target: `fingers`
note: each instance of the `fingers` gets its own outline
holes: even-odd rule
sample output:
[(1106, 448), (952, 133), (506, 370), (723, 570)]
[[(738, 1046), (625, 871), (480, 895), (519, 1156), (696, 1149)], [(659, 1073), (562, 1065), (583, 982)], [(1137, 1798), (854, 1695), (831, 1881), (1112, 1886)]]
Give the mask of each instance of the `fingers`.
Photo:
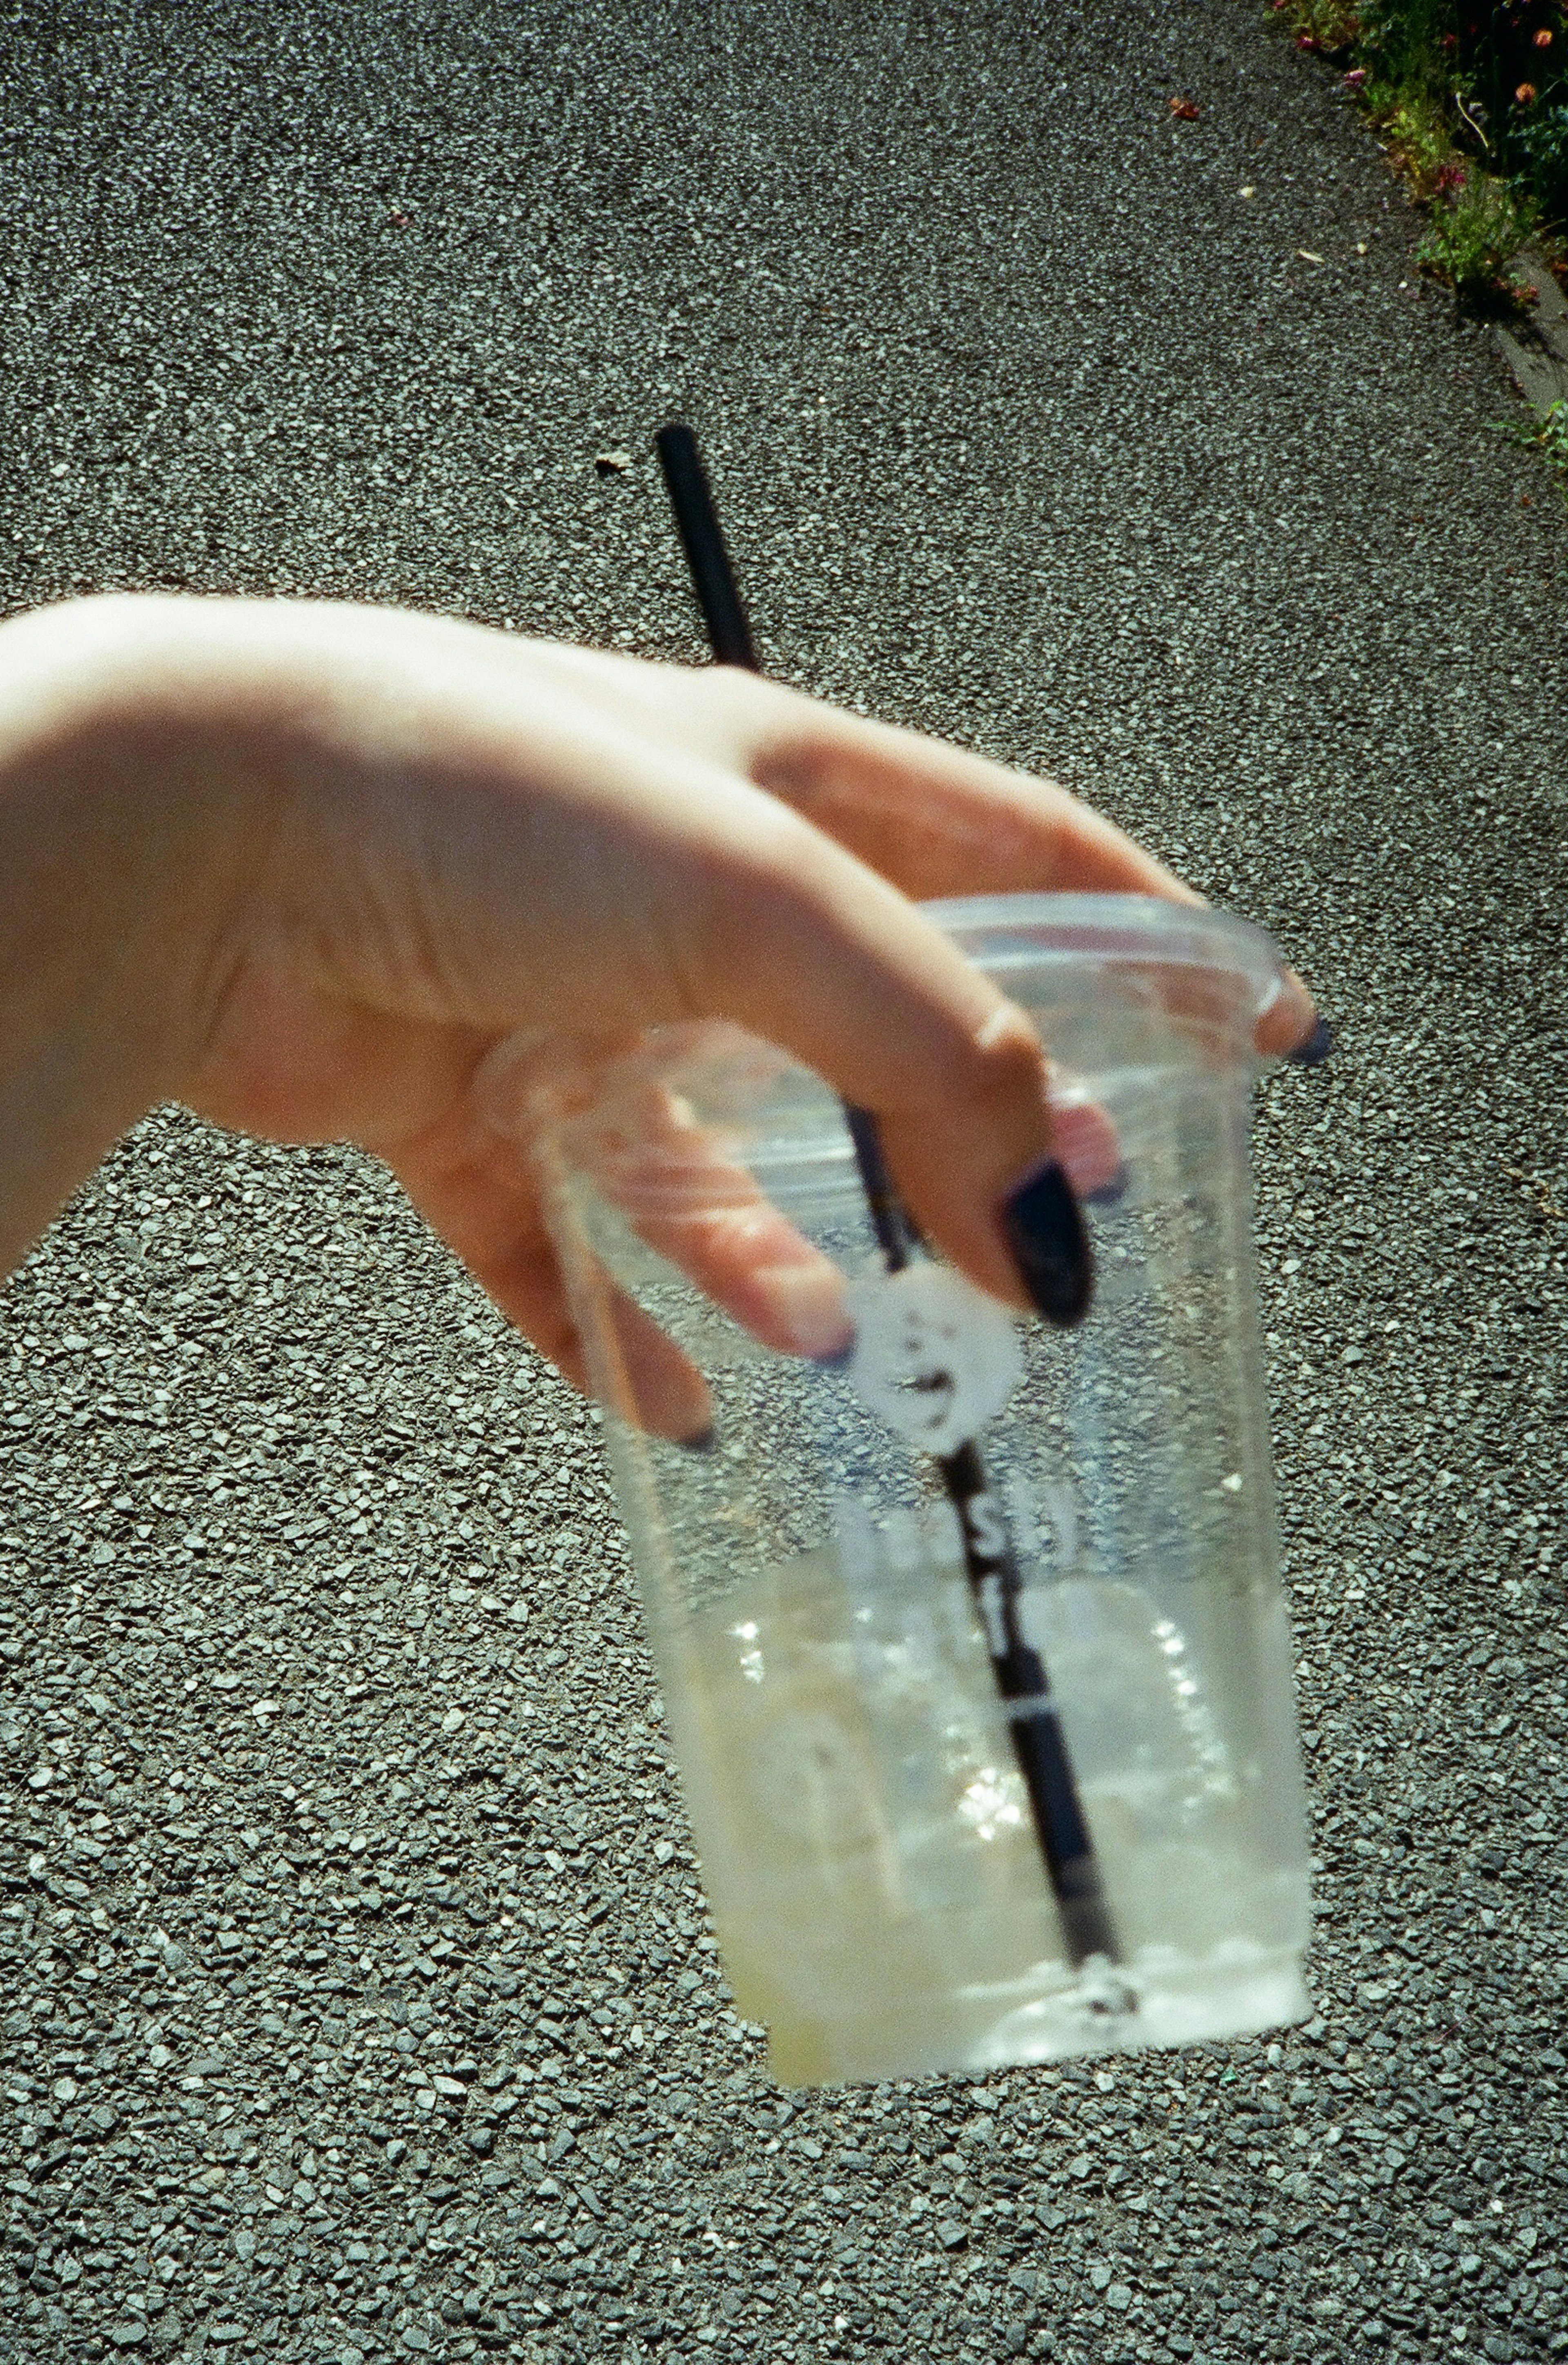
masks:
[(744, 888), (732, 867), (707, 898), (681, 951), (697, 1007), (733, 1019), (792, 1052), (849, 1100), (877, 1116), (895, 1174), (921, 1228), (981, 1287), (1021, 1306), (1032, 1301), (1008, 1242), (1004, 1205), (1015, 1185), (1056, 1156), (1045, 1050), (1030, 1024), (924, 914), (850, 856), (808, 827), (767, 829), (759, 817), (749, 845)]
[[(1011, 892), (1137, 893), (1201, 905), (1197, 892), (1109, 821), (1052, 781), (1014, 770), (943, 742), (841, 712), (781, 686), (726, 668), (693, 670), (649, 665), (601, 652), (530, 644), (539, 664), (583, 686), (625, 723), (655, 730), (678, 708), (683, 734), (706, 760), (733, 765), (915, 900)], [(1287, 1057), (1310, 1039), (1318, 1019), (1310, 993), (1295, 971), (1286, 970), (1279, 992), (1258, 1020), (1257, 1048), (1264, 1057)]]
[[(573, 734), (572, 758), (587, 783), (474, 790), (461, 780), (410, 822), (401, 801), (376, 809), (333, 860), (357, 883), (366, 828), (375, 849), (373, 925), (351, 935), (341, 916), (350, 899), (341, 885), (321, 886), (323, 865), (297, 861), (288, 880), (304, 915), (294, 929), (328, 996), (433, 1014), (475, 1030), (604, 1031), (699, 1018), (729, 1018), (790, 1050), (846, 1096), (890, 1121), (888, 1143), (922, 1227), (980, 1286), (1017, 1298), (1018, 1285), (997, 1205), (1013, 1180), (1051, 1155), (1042, 1049), (1027, 1023), (902, 893), (775, 798), (713, 766), (582, 732)], [(434, 1220), (503, 1302), (528, 1303), (538, 1278), (503, 1266), (513, 1248), (466, 1236), (462, 1210), (428, 1206)], [(503, 761), (514, 723), (510, 710), (467, 724), (470, 766)], [(722, 1238), (699, 1245), (722, 1264)]]
[(637, 1090), (615, 1110), (614, 1129), (621, 1154), (596, 1160), (597, 1180), (650, 1247), (665, 1255), (762, 1343), (783, 1352), (823, 1359), (840, 1354), (854, 1338), (843, 1273), (767, 1201), (746, 1168), (727, 1156), (677, 1093), (657, 1083)]
[[(948, 745), (825, 707), (772, 685), (748, 685), (758, 702), (747, 760), (750, 776), (915, 900), (1011, 892), (1138, 893), (1193, 905), (1204, 899), (1117, 827), (1052, 781), (1024, 775)], [(1265, 1057), (1287, 1057), (1309, 1042), (1319, 1021), (1312, 998), (1300, 976), (1289, 969), (1258, 1024), (1256, 1048)]]
[(409, 1145), (390, 1160), (413, 1205), (448, 1242), (503, 1313), (575, 1386), (601, 1398), (629, 1422), (682, 1444), (702, 1445), (711, 1432), (712, 1415), (706, 1383), (689, 1361), (628, 1295), (597, 1269), (578, 1281), (596, 1300), (598, 1337), (591, 1359), (585, 1348), (534, 1193), (510, 1151), (498, 1143), (487, 1154), (452, 1160), (430, 1142)]
[(596, 1347), (584, 1384), (628, 1424), (696, 1450), (707, 1450), (713, 1438), (713, 1409), (705, 1380), (682, 1351), (622, 1288), (600, 1275), (603, 1284)]
[(1114, 1124), (1084, 1083), (1056, 1070), (1050, 1076), (1047, 1092), (1055, 1152), (1079, 1196), (1092, 1200), (1111, 1200), (1119, 1195), (1126, 1186), (1126, 1172)]
[(758, 732), (750, 775), (917, 901), (954, 895), (1033, 891), (1137, 892), (1191, 903), (1202, 901), (1193, 891), (1108, 821), (1053, 782), (1018, 773), (956, 747), (778, 692), (778, 707)]
[[(767, 1201), (746, 1168), (727, 1155), (674, 1084), (648, 1072), (648, 1054), (630, 1042), (579, 1047), (576, 1055), (515, 1037), (495, 1047), (475, 1076), (475, 1099), (484, 1121), (526, 1156), (544, 1133), (564, 1134), (569, 1164), (586, 1174), (648, 1246), (666, 1258), (762, 1343), (782, 1352), (823, 1359), (842, 1353), (853, 1337), (845, 1275)], [(665, 1029), (654, 1059), (666, 1069), (675, 1031)], [(715, 1029), (695, 1030), (702, 1051), (711, 1056)]]
[[(947, 744), (842, 712), (730, 667), (698, 671), (645, 665), (596, 652), (540, 646), (541, 656), (566, 677), (592, 684), (596, 697), (644, 728), (655, 727), (678, 704), (684, 731), (706, 760), (733, 765), (917, 902), (958, 895), (1021, 892), (1137, 893), (1198, 906), (1204, 899), (1120, 829), (1052, 781), (1025, 775)], [(1256, 1048), (1263, 1057), (1290, 1057), (1313, 1040), (1318, 1014), (1305, 982), (1288, 968), (1257, 1023)]]
[[(1093, 1115), (1067, 1103), (1053, 1120), (1047, 1055), (1029, 1023), (909, 899), (932, 894), (1047, 887), (1137, 891), (1195, 900), (1159, 863), (1056, 788), (739, 679), (707, 689), (703, 728), (690, 726), (694, 676), (647, 681), (617, 670), (614, 715), (579, 691), (571, 666), (536, 680), (510, 646), (498, 676), (491, 636), (446, 628), (430, 644), (404, 619), (396, 645), (355, 624), (299, 744), (280, 725), (290, 823), (269, 855), (266, 907), (310, 998), (473, 1035), (634, 1030), (694, 1018), (728, 1018), (782, 1046), (877, 1118), (900, 1184), (923, 1231), (981, 1286), (1019, 1305), (1061, 1259), (1084, 1256), (1052, 1160), (1086, 1164)], [(479, 1157), (446, 1157), (428, 1141), (396, 1160), (414, 1197), (507, 1311), (578, 1377), (583, 1357), (538, 1214), (514, 1178)], [(678, 1257), (761, 1334), (796, 1344), (832, 1316), (825, 1280), (797, 1237), (756, 1199), (733, 1193), (707, 1221), (683, 1230)], [(616, 1371), (639, 1418), (670, 1434), (697, 1434), (707, 1409), (689, 1365), (611, 1298), (606, 1326), (620, 1340)], [(1018, 1193), (1037, 1233), (1054, 1227), (1058, 1243), (1015, 1259)], [(334, 793), (313, 793), (324, 765)]]
[(1309, 990), (1294, 968), (1282, 970), (1278, 992), (1260, 1013), (1255, 1032), (1255, 1047), (1261, 1057), (1299, 1059), (1305, 1064), (1315, 1065), (1327, 1056), (1331, 1044), (1326, 1021), (1321, 1020)]

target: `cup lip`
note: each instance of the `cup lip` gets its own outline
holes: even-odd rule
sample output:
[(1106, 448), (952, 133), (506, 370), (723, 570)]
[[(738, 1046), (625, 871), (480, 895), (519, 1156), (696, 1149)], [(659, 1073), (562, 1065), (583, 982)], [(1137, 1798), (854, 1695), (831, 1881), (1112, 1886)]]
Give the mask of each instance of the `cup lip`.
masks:
[(1282, 989), (1284, 959), (1266, 932), (1255, 924), (1222, 910), (1138, 893), (1036, 891), (932, 900), (920, 908), (969, 958), (982, 960), (989, 974), (1054, 959), (1101, 959), (1199, 967), (1238, 975), (1254, 986), (1260, 1015)]
[[(1255, 1074), (1267, 1064), (1241, 1042), (1283, 986), (1282, 959), (1266, 933), (1252, 923), (1203, 905), (1186, 905), (1143, 894), (1038, 891), (933, 900), (920, 906), (924, 914), (1006, 991), (1011, 974), (1018, 975), (1021, 1001), (1029, 1002), (1025, 973), (1070, 965), (1096, 969), (1202, 970), (1224, 984), (1239, 1067)], [(791, 1174), (817, 1193), (832, 1180), (856, 1198), (862, 1189), (846, 1133), (825, 1126), (806, 1134), (790, 1130), (750, 1136), (735, 1154), (737, 1165), (766, 1180), (769, 1196), (778, 1198)], [(727, 1022), (708, 1020), (654, 1028), (636, 1049), (613, 1064), (610, 1072), (644, 1083), (655, 1075), (681, 1085), (685, 1055), (700, 1045), (704, 1064), (717, 1040), (733, 1055), (763, 1056), (768, 1070), (798, 1069), (798, 1059)], [(622, 1207), (671, 1218), (714, 1205), (711, 1180), (695, 1188), (680, 1161), (651, 1169), (638, 1159), (608, 1194)], [(605, 1184), (621, 1154), (609, 1140), (585, 1165)], [(580, 1145), (568, 1162), (582, 1166), (586, 1111), (565, 1127), (562, 1140)]]

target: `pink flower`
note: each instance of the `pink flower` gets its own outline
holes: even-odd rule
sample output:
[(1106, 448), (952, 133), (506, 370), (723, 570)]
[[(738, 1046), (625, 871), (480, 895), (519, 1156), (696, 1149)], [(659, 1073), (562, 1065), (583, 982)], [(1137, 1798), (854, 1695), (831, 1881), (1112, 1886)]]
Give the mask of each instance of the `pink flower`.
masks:
[(1349, 71), (1344, 77), (1345, 86), (1351, 90), (1358, 91), (1363, 87), (1367, 79), (1367, 70), (1359, 68)]

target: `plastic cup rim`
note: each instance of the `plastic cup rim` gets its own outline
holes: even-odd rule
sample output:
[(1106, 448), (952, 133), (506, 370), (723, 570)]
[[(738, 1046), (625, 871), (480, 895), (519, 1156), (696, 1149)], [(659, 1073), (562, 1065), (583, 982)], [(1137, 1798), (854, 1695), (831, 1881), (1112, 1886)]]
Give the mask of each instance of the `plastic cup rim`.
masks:
[(970, 958), (980, 958), (989, 972), (1045, 958), (1137, 961), (1203, 968), (1246, 976), (1255, 983), (1260, 1012), (1275, 998), (1282, 983), (1283, 959), (1269, 935), (1254, 923), (1210, 906), (1182, 903), (1149, 894), (1038, 891), (942, 899), (924, 902), (921, 910)]

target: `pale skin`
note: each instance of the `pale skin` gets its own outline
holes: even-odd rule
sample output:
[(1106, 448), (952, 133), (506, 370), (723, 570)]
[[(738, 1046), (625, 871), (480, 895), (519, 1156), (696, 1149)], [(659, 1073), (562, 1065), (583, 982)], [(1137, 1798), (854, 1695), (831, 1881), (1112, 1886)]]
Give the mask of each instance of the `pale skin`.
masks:
[[(917, 908), (919, 900), (962, 893), (1077, 889), (1198, 899), (1140, 847), (1058, 787), (913, 734), (857, 719), (736, 670), (661, 667), (397, 611), (314, 604), (114, 597), (68, 603), (0, 624), (0, 1274), (11, 1272), (109, 1147), (151, 1105), (177, 1100), (220, 1125), (284, 1141), (351, 1140), (382, 1159), (512, 1322), (579, 1385), (584, 1358), (543, 1220), (533, 1167), (505, 1106), (513, 1040), (610, 1048), (656, 1024), (723, 1017), (782, 1045), (878, 1117), (892, 1171), (921, 1228), (976, 1283), (1011, 1304), (1025, 1303), (997, 1211), (1010, 1186), (1052, 1154), (1072, 1173), (1094, 1150), (1081, 1114), (1050, 1104), (1048, 1046)], [(703, 1280), (766, 1333), (812, 1329), (810, 1254), (762, 1216), (706, 1244)], [(695, 1374), (644, 1339), (645, 1418), (675, 1435), (699, 1420)], [(1311, 999), (1294, 979), (1260, 1022), (1260, 1049), (1290, 1050), (1314, 1026)]]

